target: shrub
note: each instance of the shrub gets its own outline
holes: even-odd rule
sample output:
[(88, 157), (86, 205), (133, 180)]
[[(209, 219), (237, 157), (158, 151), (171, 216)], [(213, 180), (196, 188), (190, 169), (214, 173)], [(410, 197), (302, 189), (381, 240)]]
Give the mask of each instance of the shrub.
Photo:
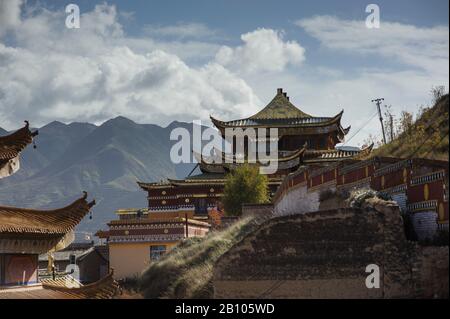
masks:
[(229, 174), (226, 179), (224, 189), (224, 194), (222, 200), (226, 214), (228, 215), (237, 216), (241, 215), (242, 211), (242, 204), (246, 203), (251, 204), (265, 203), (269, 201), (268, 190), (268, 177), (259, 173), (259, 168), (257, 167), (246, 164), (238, 167)]

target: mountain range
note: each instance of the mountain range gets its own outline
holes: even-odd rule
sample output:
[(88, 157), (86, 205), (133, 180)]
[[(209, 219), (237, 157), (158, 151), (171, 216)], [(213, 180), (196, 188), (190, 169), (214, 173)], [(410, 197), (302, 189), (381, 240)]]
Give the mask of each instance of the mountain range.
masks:
[[(124, 117), (117, 117), (98, 126), (88, 123), (76, 123), (66, 124), (56, 121), (39, 128), (39, 134), (35, 140), (36, 148), (29, 146), (21, 153), (21, 168), (15, 175), (0, 180), (0, 205), (46, 209), (63, 207), (82, 196), (82, 191), (87, 191), (90, 199), (94, 198), (97, 202), (92, 211), (92, 219), (86, 217), (77, 228), (77, 240), (84, 238), (87, 233), (92, 233), (105, 228), (108, 221), (116, 218), (115, 211), (121, 208), (138, 208), (147, 207), (147, 194), (138, 187), (137, 181), (157, 181), (167, 178), (184, 178), (192, 169), (195, 164), (173, 164), (170, 158), (170, 149), (175, 141), (170, 141), (170, 133), (174, 127), (183, 127), (191, 131), (192, 125), (187, 123), (173, 122), (166, 127), (150, 124), (138, 124)], [(5, 130), (0, 128), (0, 135), (10, 134)]]

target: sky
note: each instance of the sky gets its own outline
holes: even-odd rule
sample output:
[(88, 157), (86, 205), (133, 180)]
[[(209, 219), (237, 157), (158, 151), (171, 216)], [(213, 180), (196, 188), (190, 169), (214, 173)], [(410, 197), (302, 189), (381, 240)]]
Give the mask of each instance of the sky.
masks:
[[(68, 29), (65, 24), (67, 14), (64, 9), (70, 1), (0, 0), (0, 127), (11, 130), (20, 127), (26, 118), (36, 128), (52, 121), (101, 123), (116, 116), (125, 116), (139, 123), (152, 123), (165, 126), (174, 121), (202, 120), (204, 124), (210, 125), (209, 116), (225, 120), (247, 117), (257, 112), (271, 100), (280, 86), (286, 91), (294, 105), (314, 116), (334, 116), (343, 109), (343, 127), (351, 125), (349, 145), (361, 145), (369, 135), (380, 137), (380, 124), (374, 116), (376, 108), (371, 99), (382, 97), (396, 116), (402, 111), (417, 112), (420, 106), (428, 106), (431, 100), (430, 91), (433, 86), (449, 86), (449, 2), (445, 0), (416, 1), (412, 0), (382, 1), (259, 1), (255, 0), (175, 1), (132, 0), (128, 1), (73, 1), (81, 10), (80, 29)], [(380, 9), (380, 28), (367, 28), (365, 22), (367, 16), (366, 5), (376, 3)]]

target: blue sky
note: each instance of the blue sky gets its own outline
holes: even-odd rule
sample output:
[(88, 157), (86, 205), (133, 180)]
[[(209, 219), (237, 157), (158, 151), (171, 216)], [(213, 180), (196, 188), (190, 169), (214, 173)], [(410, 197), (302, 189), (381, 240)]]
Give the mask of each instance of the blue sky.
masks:
[[(285, 88), (294, 104), (306, 112), (318, 116), (332, 116), (344, 109), (343, 125), (352, 125), (354, 132), (374, 113), (372, 98), (383, 96), (397, 115), (403, 110), (414, 112), (430, 101), (431, 86), (444, 85), (448, 91), (448, 0), (414, 1), (377, 1), (381, 12), (381, 29), (371, 30), (364, 27), (367, 1), (148, 1), (143, 0), (98, 2), (89, 0), (71, 1), (79, 6), (82, 14), (80, 30), (69, 30), (64, 27), (66, 1), (0, 0), (0, 39), (0, 107), (0, 126), (13, 129), (25, 116), (40, 126), (54, 119), (66, 122), (85, 121), (100, 123), (111, 117), (124, 115), (138, 122), (148, 122), (165, 125), (174, 120), (189, 121), (197, 118), (207, 122), (210, 114), (225, 120), (248, 116), (260, 109), (273, 97), (277, 87)], [(358, 146), (370, 135), (379, 136), (379, 123), (373, 120), (351, 141)]]
[[(181, 0), (153, 1), (145, 0), (115, 1), (107, 2), (116, 5), (119, 11), (133, 12), (136, 24), (131, 32), (139, 32), (141, 24), (172, 24), (184, 21), (204, 23), (213, 27), (226, 30), (231, 35), (239, 35), (248, 30), (252, 30), (258, 27), (288, 28), (291, 21), (310, 16), (330, 14), (349, 19), (364, 19), (366, 15), (365, 10), (366, 4), (375, 3), (379, 5), (384, 19), (420, 26), (433, 26), (439, 24), (448, 24), (449, 20), (448, 12), (449, 6), (448, 0), (398, 0), (370, 1), (352, 0), (340, 1), (332, 0), (308, 1), (290, 0), (286, 1), (240, 0), (199, 0), (185, 1)], [(91, 11), (99, 1), (85, 0), (71, 1), (78, 4), (82, 12)], [(68, 1), (41, 1), (48, 8), (60, 9), (66, 5)], [(29, 1), (30, 5), (36, 1)]]

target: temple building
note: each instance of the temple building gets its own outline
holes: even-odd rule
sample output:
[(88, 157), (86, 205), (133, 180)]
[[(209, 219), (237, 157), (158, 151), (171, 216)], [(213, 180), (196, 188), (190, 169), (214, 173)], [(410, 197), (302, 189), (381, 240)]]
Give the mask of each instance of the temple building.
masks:
[(334, 150), (336, 144), (343, 142), (345, 135), (349, 132), (350, 127), (344, 129), (341, 125), (340, 121), (343, 114), (343, 111), (332, 117), (315, 117), (305, 113), (292, 104), (289, 99), (286, 92), (279, 88), (275, 96), (270, 103), (259, 112), (247, 118), (228, 121), (221, 121), (211, 116), (211, 120), (225, 139), (225, 129), (230, 128), (278, 128), (278, 149), (285, 152), (295, 151), (307, 144), (309, 149), (320, 150)]
[(244, 162), (264, 168), (262, 164), (257, 161), (253, 164), (248, 161), (248, 153), (254, 142), (277, 143), (278, 149), (278, 156), (273, 160), (277, 162), (277, 170), (268, 174), (270, 196), (275, 193), (285, 177), (289, 174), (298, 170), (300, 166), (307, 165), (320, 166), (329, 165), (340, 161), (365, 157), (371, 152), (373, 145), (361, 150), (346, 150), (336, 148), (336, 144), (343, 142), (351, 127), (343, 128), (341, 122), (343, 111), (331, 117), (315, 117), (305, 113), (292, 104), (286, 92), (279, 88), (273, 100), (259, 112), (247, 118), (228, 121), (219, 120), (211, 116), (211, 121), (221, 133), (223, 139), (227, 138), (226, 129), (241, 129), (276, 128), (278, 132), (277, 140), (273, 142), (265, 131), (264, 136), (244, 136), (243, 146), (244, 154), (237, 153), (237, 141), (233, 140), (232, 155), (216, 150), (213, 159), (194, 153), (200, 172), (196, 175), (190, 175), (184, 179), (168, 179), (162, 182), (138, 182), (139, 186), (148, 194), (148, 213), (166, 213), (172, 215), (195, 217), (207, 217), (221, 210), (220, 198), (222, 197), (226, 174)]
[(243, 145), (238, 149), (244, 151), (241, 155), (233, 142), (232, 154), (217, 150), (209, 157), (193, 152), (198, 164), (188, 177), (181, 179), (169, 179), (158, 182), (138, 182), (139, 186), (147, 193), (148, 207), (144, 209), (126, 209), (117, 211), (118, 219), (110, 222), (108, 231), (98, 231), (97, 236), (106, 239), (109, 247), (110, 264), (118, 278), (131, 277), (139, 273), (148, 265), (185, 238), (206, 235), (211, 227), (220, 227), (226, 224), (221, 201), (226, 175), (243, 163), (264, 168), (264, 164), (257, 161), (253, 162), (249, 161), (249, 155), (255, 143), (277, 143), (278, 149), (275, 157), (269, 160), (276, 162), (276, 170), (268, 173), (269, 189), (270, 195), (274, 195), (286, 176), (305, 165), (329, 165), (343, 160), (359, 158), (370, 153), (371, 147), (361, 150), (348, 151), (336, 149), (336, 144), (343, 141), (350, 128), (343, 128), (340, 123), (343, 111), (332, 117), (314, 117), (303, 112), (291, 103), (286, 93), (278, 88), (277, 94), (269, 104), (258, 113), (248, 118), (224, 122), (211, 117), (212, 122), (220, 132), (223, 139), (227, 138), (227, 128), (239, 129), (268, 128), (278, 128), (278, 135), (274, 138), (265, 131), (263, 136), (244, 136)]
[(208, 233), (210, 226), (207, 222), (192, 218), (192, 214), (183, 217), (177, 213), (149, 213), (149, 209), (124, 209), (116, 211), (119, 218), (108, 223), (109, 230), (96, 232), (96, 236), (106, 239), (109, 249), (109, 260), (110, 266), (114, 269), (116, 278), (132, 278), (142, 272), (151, 262), (155, 261), (185, 238), (196, 237), (203, 237)]
[[(53, 210), (39, 210), (23, 208), (0, 206), (0, 299), (57, 298), (65, 299), (70, 298), (109, 298), (116, 294), (119, 285), (114, 281), (112, 272), (97, 282), (85, 286), (78, 282), (69, 272), (60, 277), (56, 277), (53, 271), (53, 278), (40, 279), (39, 270), (39, 254), (50, 253), (65, 248), (74, 240), (74, 229), (78, 224), (89, 212), (95, 201), (88, 202), (86, 191), (84, 195), (66, 207)], [(26, 126), (12, 134), (0, 138), (0, 168), (2, 172), (1, 177), (9, 176), (18, 170), (20, 153), (28, 144), (32, 143), (37, 131), (32, 133), (29, 129), (29, 125), (26, 121)]]

